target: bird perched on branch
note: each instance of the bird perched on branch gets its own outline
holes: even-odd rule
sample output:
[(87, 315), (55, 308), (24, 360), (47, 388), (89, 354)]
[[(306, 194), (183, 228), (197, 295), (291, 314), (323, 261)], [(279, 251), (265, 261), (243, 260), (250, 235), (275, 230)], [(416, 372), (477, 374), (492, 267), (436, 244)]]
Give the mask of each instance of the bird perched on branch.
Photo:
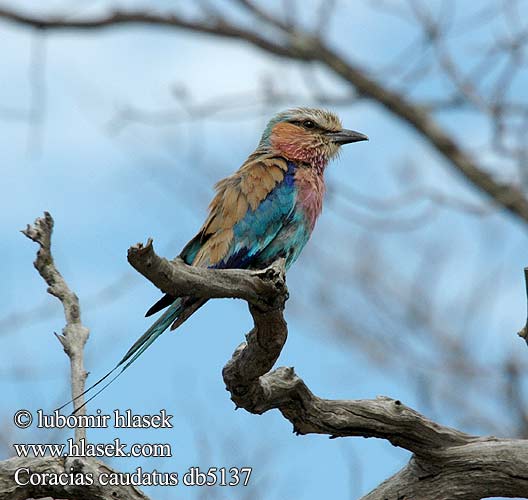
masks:
[[(198, 233), (184, 248), (180, 256), (188, 265), (220, 269), (231, 268), (258, 269), (265, 268), (279, 258), (284, 258), (287, 269), (296, 260), (309, 238), (321, 211), (325, 189), (324, 172), (328, 163), (344, 144), (367, 140), (367, 136), (351, 130), (343, 129), (339, 118), (333, 113), (320, 109), (296, 108), (279, 113), (267, 124), (257, 148), (236, 172), (216, 184), (216, 194), (209, 206), (209, 215)], [(100, 390), (94, 397), (126, 369), (168, 328), (175, 329), (205, 303), (207, 299), (165, 295), (148, 310), (147, 316), (167, 308), (148, 330), (138, 339), (112, 371), (89, 388), (86, 392), (92, 389), (121, 367), (117, 375)]]

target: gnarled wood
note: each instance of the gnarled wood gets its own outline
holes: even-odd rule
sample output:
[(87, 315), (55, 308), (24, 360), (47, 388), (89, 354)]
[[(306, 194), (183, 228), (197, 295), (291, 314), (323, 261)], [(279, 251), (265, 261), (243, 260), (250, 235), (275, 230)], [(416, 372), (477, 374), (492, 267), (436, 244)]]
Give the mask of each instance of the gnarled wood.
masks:
[[(233, 297), (247, 300), (255, 326), (224, 367), (223, 374), (227, 389), (237, 406), (257, 415), (276, 408), (291, 422), (297, 434), (327, 434), (332, 438), (352, 436), (374, 437), (384, 439), (413, 453), (408, 465), (365, 496), (363, 500), (394, 500), (409, 499), (432, 500), (473, 500), (492, 496), (513, 497), (528, 497), (528, 441), (473, 436), (434, 422), (399, 401), (386, 397), (379, 397), (374, 400), (327, 400), (314, 395), (292, 368), (282, 367), (272, 370), (287, 338), (287, 326), (283, 316), (284, 305), (288, 297), (283, 262), (279, 262), (262, 271), (200, 269), (189, 266), (179, 259), (172, 262), (157, 256), (150, 240), (145, 246), (138, 244), (129, 249), (128, 258), (133, 267), (166, 293), (177, 296), (193, 294), (203, 298)], [(46, 497), (106, 500), (114, 497), (129, 500), (147, 500), (136, 488), (102, 486), (96, 481), (90, 486), (44, 486), (19, 485), (14, 480), (15, 470), (26, 467), (37, 473), (51, 472), (57, 474), (80, 472), (97, 477), (101, 471), (112, 471), (106, 465), (96, 460), (72, 458), (15, 458), (0, 463), (0, 495), (15, 500)], [(24, 233), (41, 245), (36, 266), (51, 287), (50, 292), (62, 298), (64, 304), (70, 300), (79, 305), (54, 267), (50, 249), (52, 219), (48, 213)], [(80, 314), (70, 310), (66, 314)]]
[(89, 476), (96, 478), (102, 473), (118, 473), (103, 462), (94, 459), (78, 458), (56, 458), (52, 457), (36, 458), (32, 457), (26, 458), (17, 457), (0, 462), (0, 498), (7, 500), (25, 500), (29, 498), (40, 498), (49, 497), (55, 499), (96, 500), (149, 500), (146, 496), (133, 486), (123, 486), (99, 485), (96, 480), (92, 485), (45, 485), (17, 484), (15, 477), (16, 472), (19, 471), (19, 483), (29, 482), (29, 477), (25, 470), (20, 470), (30, 468), (31, 473), (36, 474), (43, 478), (45, 474), (58, 476), (62, 474), (65, 482), (75, 483), (75, 476), (78, 481)]
[[(174, 264), (155, 256), (152, 245), (148, 244), (148, 250), (142, 253), (134, 250), (141, 247), (132, 247), (134, 267), (166, 293), (186, 295), (195, 286), (199, 296), (209, 298), (222, 296), (243, 298), (250, 303), (249, 307), (255, 326), (224, 367), (223, 374), (227, 389), (236, 405), (252, 413), (260, 414), (272, 409), (278, 409), (293, 425), (297, 434), (327, 434), (333, 438), (351, 436), (374, 437), (384, 439), (414, 453), (408, 465), (364, 498), (370, 500), (416, 499), (425, 500), (455, 499), (472, 500), (491, 496), (528, 497), (528, 441), (473, 436), (434, 422), (399, 401), (386, 397), (379, 397), (374, 400), (327, 400), (314, 395), (292, 368), (282, 367), (270, 371), (279, 356), (287, 337), (287, 326), (282, 313), (287, 295), (284, 273), (267, 271), (259, 272), (238, 270), (233, 272), (241, 279), (236, 285), (224, 282), (224, 271), (193, 269), (180, 261)], [(255, 300), (252, 294), (258, 288), (265, 293), (261, 300)], [(278, 294), (278, 300), (273, 301), (267, 293)], [(166, 282), (169, 275), (175, 278), (172, 284)], [(179, 293), (176, 285), (181, 282), (183, 286)]]

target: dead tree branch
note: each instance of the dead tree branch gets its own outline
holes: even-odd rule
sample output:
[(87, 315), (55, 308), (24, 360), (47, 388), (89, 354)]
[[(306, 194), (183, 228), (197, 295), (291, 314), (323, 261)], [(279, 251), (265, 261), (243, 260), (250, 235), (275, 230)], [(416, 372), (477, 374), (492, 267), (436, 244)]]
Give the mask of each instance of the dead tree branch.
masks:
[[(89, 330), (81, 323), (80, 309), (78, 297), (69, 287), (55, 265), (51, 250), (51, 239), (54, 222), (50, 214), (46, 211), (43, 218), (37, 218), (33, 225), (28, 225), (23, 234), (40, 245), (34, 266), (48, 285), (47, 292), (58, 298), (63, 305), (66, 324), (61, 335), (55, 334), (70, 360), (71, 386), (72, 399), (84, 392), (87, 373), (84, 367), (84, 348), (89, 336)], [(75, 439), (76, 443), (81, 439), (86, 439), (86, 428), (75, 428)], [(74, 410), (84, 404), (84, 397), (79, 397), (74, 402)], [(79, 414), (85, 414), (86, 409), (82, 408)]]
[[(327, 400), (314, 395), (292, 368), (281, 367), (271, 371), (287, 339), (287, 326), (283, 316), (284, 305), (288, 297), (283, 262), (279, 261), (267, 269), (259, 271), (202, 269), (188, 266), (179, 259), (170, 262), (156, 254), (150, 239), (145, 246), (138, 244), (129, 249), (128, 259), (132, 266), (164, 292), (174, 295), (193, 295), (205, 298), (231, 297), (247, 300), (255, 326), (224, 367), (223, 374), (227, 389), (236, 405), (252, 413), (261, 414), (271, 409), (278, 409), (292, 424), (296, 434), (327, 434), (332, 438), (352, 436), (374, 437), (384, 439), (413, 453), (408, 465), (365, 497), (369, 500), (405, 498), (420, 498), (424, 500), (458, 499), (471, 500), (492, 496), (523, 497), (528, 495), (528, 441), (473, 436), (436, 423), (398, 401), (385, 397), (369, 400)], [(51, 486), (32, 491), (35, 487), (17, 484), (13, 479), (17, 470), (27, 468), (33, 472), (80, 473), (96, 477), (103, 472), (113, 472), (99, 461), (74, 458), (15, 458), (0, 463), (0, 491), (9, 493), (14, 500), (45, 494), (57, 497), (74, 495), (80, 499), (86, 498), (107, 499), (118, 494), (120, 498), (146, 500), (145, 496), (133, 487), (113, 492), (95, 481), (89, 486)], [(67, 352), (74, 348), (69, 342), (76, 328), (81, 328), (78, 299), (69, 289), (54, 264), (50, 249), (53, 219), (46, 213), (23, 233), (40, 245), (35, 266), (49, 286), (48, 291), (63, 302), (67, 324), (62, 342)]]
[(0, 6), (0, 18), (12, 23), (44, 30), (90, 30), (127, 25), (149, 25), (189, 31), (243, 41), (274, 55), (302, 62), (316, 62), (338, 76), (346, 83), (353, 87), (358, 96), (372, 100), (409, 125), (459, 173), (473, 186), (483, 192), (498, 204), (524, 222), (528, 224), (528, 200), (520, 189), (514, 184), (497, 180), (468, 152), (460, 145), (456, 138), (436, 121), (430, 110), (408, 99), (401, 93), (391, 89), (378, 80), (357, 64), (341, 55), (318, 36), (305, 31), (299, 26), (293, 27), (259, 8), (255, 11), (256, 6), (251, 2), (241, 2), (273, 32), (279, 35), (273, 37), (262, 34), (265, 30), (253, 30), (240, 26), (225, 17), (217, 15), (200, 17), (191, 19), (177, 13), (160, 14), (142, 10), (115, 10), (108, 14), (81, 19), (72, 19), (60, 16), (33, 15), (14, 9)]
[[(120, 474), (104, 463), (94, 459), (80, 458), (56, 458), (52, 457), (38, 458), (17, 457), (0, 462), (0, 494), (1, 498), (12, 500), (25, 500), (29, 498), (37, 498), (50, 497), (56, 499), (74, 498), (78, 500), (110, 500), (114, 499), (127, 500), (150, 500), (134, 486), (114, 486), (110, 484), (102, 486), (96, 479), (103, 473), (108, 474)], [(54, 484), (46, 485), (16, 484), (14, 477), (18, 470), (18, 478), (20, 483), (29, 482), (29, 473), (26, 469), (37, 475), (49, 474), (53, 476), (65, 478), (71, 477), (77, 480), (76, 484), (67, 485)], [(93, 484), (79, 485), (80, 480), (89, 477), (94, 479)]]
[[(12, 500), (24, 500), (31, 497), (40, 498), (49, 496), (53, 498), (75, 498), (79, 500), (107, 500), (115, 498), (126, 500), (149, 500), (146, 496), (133, 486), (116, 486), (101, 484), (98, 478), (104, 473), (109, 475), (120, 474), (96, 459), (66, 456), (58, 458), (52, 457), (17, 457), (0, 462), (0, 497)], [(36, 219), (33, 225), (28, 225), (23, 234), (40, 245), (34, 265), (48, 285), (48, 292), (59, 299), (63, 305), (66, 324), (61, 335), (56, 335), (70, 360), (71, 373), (72, 398), (83, 392), (87, 374), (84, 368), (84, 348), (90, 332), (81, 322), (79, 300), (75, 294), (69, 287), (55, 265), (51, 250), (51, 239), (54, 222), (50, 214), (45, 212), (44, 217)], [(29, 479), (31, 474), (40, 476), (70, 478), (33, 484)], [(86, 439), (86, 429), (78, 427), (75, 431), (75, 440), (78, 444), (81, 439)], [(84, 398), (80, 397), (74, 403), (75, 409), (84, 403)], [(86, 414), (84, 407), (81, 414)]]
[(207, 298), (240, 298), (256, 306), (264, 308), (276, 304), (278, 300), (285, 300), (282, 295), (287, 293), (285, 288), (283, 270), (280, 263), (263, 271), (248, 271), (237, 269), (213, 270), (188, 266), (179, 258), (170, 261), (157, 255), (154, 251), (151, 238), (146, 245), (139, 243), (130, 248), (128, 252), (128, 261), (134, 268), (163, 291), (174, 296), (192, 295), (196, 297)]
[[(270, 372), (287, 338), (287, 326), (283, 316), (284, 306), (287, 296), (284, 274), (279, 263), (263, 271), (230, 270), (226, 271), (193, 268), (178, 260), (172, 263), (156, 255), (150, 239), (146, 246), (139, 244), (130, 248), (128, 258), (133, 267), (164, 292), (177, 296), (192, 293), (204, 298), (237, 297), (248, 301), (255, 326), (224, 367), (223, 374), (227, 389), (236, 405), (252, 413), (261, 414), (271, 409), (278, 409), (292, 424), (296, 434), (328, 434), (331, 438), (357, 436), (381, 438), (412, 452), (413, 456), (408, 465), (364, 498), (369, 500), (405, 498), (419, 498), (423, 500), (458, 499), (471, 500), (492, 496), (528, 496), (528, 441), (472, 436), (434, 422), (396, 400), (384, 396), (373, 400), (329, 400), (320, 398), (312, 393), (302, 379), (296, 375), (293, 368), (281, 367)], [(260, 295), (254, 296), (257, 289)]]

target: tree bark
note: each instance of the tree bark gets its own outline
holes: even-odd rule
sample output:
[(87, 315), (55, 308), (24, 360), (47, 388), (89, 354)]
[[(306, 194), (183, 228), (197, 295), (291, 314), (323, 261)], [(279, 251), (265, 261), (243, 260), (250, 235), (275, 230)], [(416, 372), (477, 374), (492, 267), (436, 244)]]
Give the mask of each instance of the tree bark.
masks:
[[(206, 299), (229, 297), (247, 300), (254, 323), (254, 327), (223, 368), (223, 378), (235, 404), (251, 413), (260, 414), (276, 408), (292, 423), (294, 432), (300, 435), (312, 433), (328, 435), (332, 438), (360, 436), (384, 439), (413, 453), (408, 465), (363, 498), (367, 500), (400, 500), (404, 498), (426, 500), (473, 500), (492, 496), (513, 497), (528, 497), (528, 441), (474, 436), (434, 422), (399, 401), (386, 397), (379, 397), (374, 400), (327, 400), (314, 395), (292, 367), (273, 368), (286, 341), (288, 332), (283, 313), (288, 294), (283, 260), (261, 271), (204, 269), (188, 266), (179, 258), (171, 262), (158, 256), (150, 239), (146, 245), (138, 244), (129, 249), (128, 260), (134, 268), (164, 292), (176, 296), (193, 294)], [(146, 496), (132, 486), (103, 486), (97, 481), (100, 473), (113, 471), (103, 463), (92, 459), (70, 457), (50, 458), (30, 458), (18, 457), (0, 463), (0, 496), (12, 500), (43, 497), (106, 500), (117, 498), (125, 500), (147, 500)], [(79, 305), (76, 297), (69, 289), (54, 264), (51, 252), (51, 234), (54, 219), (47, 213), (23, 232), (40, 245), (35, 265), (50, 287), (49, 291), (62, 300), (68, 321), (80, 321)], [(79, 485), (69, 480), (66, 485), (33, 485), (24, 480), (29, 471), (43, 475), (49, 473), (67, 477), (92, 475), (95, 479), (92, 484)], [(15, 481), (16, 470), (21, 470), (19, 481)], [(76, 372), (77, 377), (85, 378), (83, 372)], [(73, 310), (65, 306), (71, 303)]]
[[(283, 316), (284, 305), (288, 295), (281, 263), (277, 263), (267, 270), (257, 272), (237, 270), (236, 274), (245, 275), (233, 288), (231, 282), (225, 288), (224, 271), (191, 268), (179, 259), (171, 263), (157, 256), (150, 240), (146, 246), (139, 244), (129, 249), (129, 260), (133, 267), (164, 292), (176, 295), (187, 293), (194, 288), (199, 297), (237, 297), (247, 299), (254, 322), (254, 327), (223, 369), (224, 382), (236, 406), (258, 415), (272, 409), (278, 409), (293, 425), (294, 432), (300, 435), (312, 433), (326, 434), (333, 438), (353, 436), (372, 437), (385, 439), (395, 446), (409, 450), (413, 455), (407, 466), (363, 498), (370, 500), (416, 499), (425, 500), (473, 500), (492, 496), (515, 497), (528, 497), (528, 441), (474, 436), (434, 422), (397, 400), (381, 396), (374, 400), (327, 400), (314, 395), (292, 368), (282, 367), (270, 371), (277, 359), (287, 338), (287, 326)], [(251, 297), (255, 289), (262, 290), (258, 300)], [(210, 285), (212, 294), (206, 293)], [(174, 282), (167, 277), (174, 276)]]

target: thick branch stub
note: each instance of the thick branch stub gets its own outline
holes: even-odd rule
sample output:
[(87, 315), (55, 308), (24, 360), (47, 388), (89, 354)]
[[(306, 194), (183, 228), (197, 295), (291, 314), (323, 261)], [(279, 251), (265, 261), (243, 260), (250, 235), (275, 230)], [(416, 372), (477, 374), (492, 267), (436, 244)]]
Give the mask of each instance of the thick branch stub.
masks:
[(174, 296), (191, 296), (210, 299), (215, 298), (237, 298), (245, 300), (260, 310), (265, 310), (282, 308), (288, 296), (285, 280), (284, 260), (278, 261), (271, 266), (263, 270), (252, 271), (239, 269), (222, 269), (216, 270), (196, 267), (188, 265), (179, 257), (171, 261), (157, 255), (154, 250), (152, 239), (149, 239), (145, 245), (139, 243), (129, 248), (127, 257), (130, 264), (164, 293), (168, 293)]

